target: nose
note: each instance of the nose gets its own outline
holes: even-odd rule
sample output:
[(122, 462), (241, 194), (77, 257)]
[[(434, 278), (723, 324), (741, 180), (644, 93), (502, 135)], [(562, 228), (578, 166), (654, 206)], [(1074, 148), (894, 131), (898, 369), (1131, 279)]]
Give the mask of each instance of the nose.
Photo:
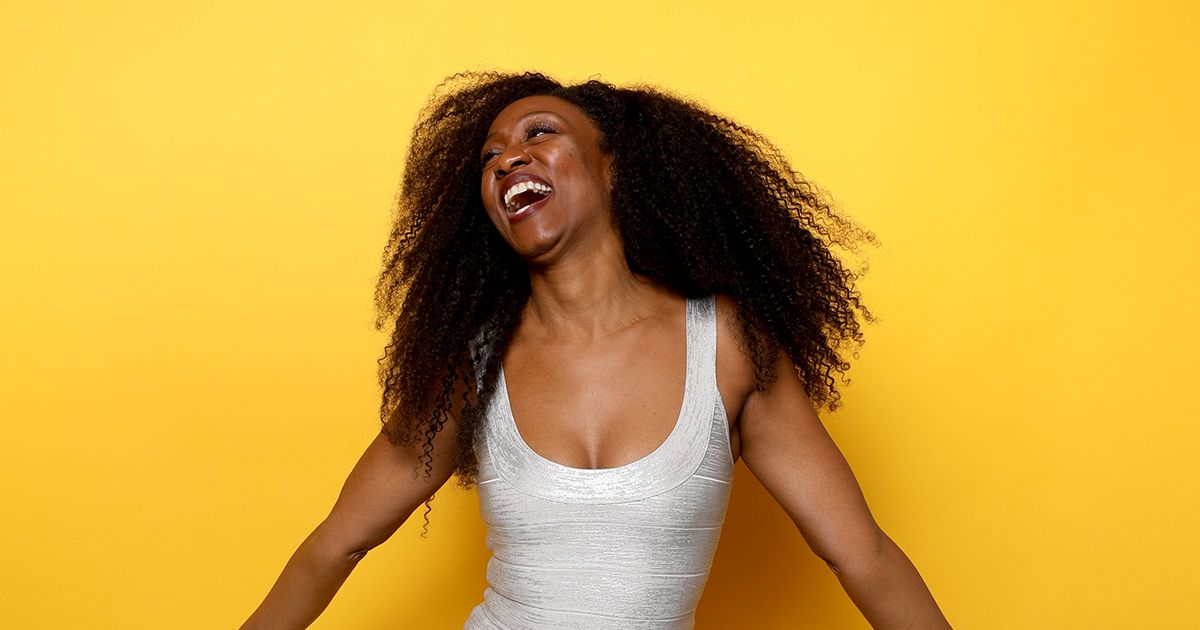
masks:
[(531, 159), (521, 144), (511, 148), (507, 148), (501, 155), (497, 157), (497, 165), (495, 172), (497, 178), (502, 178), (520, 166), (527, 165)]

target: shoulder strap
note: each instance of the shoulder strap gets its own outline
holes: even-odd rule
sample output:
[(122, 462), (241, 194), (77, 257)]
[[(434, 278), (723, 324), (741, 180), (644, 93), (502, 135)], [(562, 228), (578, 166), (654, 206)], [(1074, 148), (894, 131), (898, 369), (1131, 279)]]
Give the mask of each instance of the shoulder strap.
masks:
[(715, 387), (716, 381), (716, 342), (717, 324), (715, 294), (710, 294), (704, 297), (692, 299), (695, 315), (689, 319), (688, 334), (689, 347), (694, 347), (695, 352), (688, 354), (696, 359), (696, 367), (701, 378), (697, 381), (707, 387)]
[(482, 377), (484, 369), (488, 356), (488, 349), (484, 342), (481, 330), (469, 343), (469, 352), (476, 382), (476, 393), (482, 390)]

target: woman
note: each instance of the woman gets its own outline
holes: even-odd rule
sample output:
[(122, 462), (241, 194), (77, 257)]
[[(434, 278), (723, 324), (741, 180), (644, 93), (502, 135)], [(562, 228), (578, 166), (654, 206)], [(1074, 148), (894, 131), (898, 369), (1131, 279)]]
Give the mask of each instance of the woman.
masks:
[(838, 349), (862, 340), (855, 312), (872, 319), (831, 246), (849, 248), (875, 237), (838, 215), (765, 139), (743, 126), (659, 90), (619, 88), (594, 80), (567, 88), (540, 74), (485, 74), (456, 75), (440, 85), (416, 124), (377, 297), (380, 325), (395, 323), (392, 339), (381, 361), (383, 429), (353, 469), (330, 515), (303, 542), (245, 628), (304, 628), (319, 615), (360, 559), (389, 536), (454, 474), (464, 487), (477, 486), (488, 531), (488, 586), (465, 628), (691, 628), (723, 520), (735, 461), (740, 457), (795, 522), (812, 549), (828, 563), (866, 618), (876, 628), (949, 628), (915, 567), (875, 522), (846, 462), (822, 426), (816, 409), (838, 407), (834, 374), (849, 369)]

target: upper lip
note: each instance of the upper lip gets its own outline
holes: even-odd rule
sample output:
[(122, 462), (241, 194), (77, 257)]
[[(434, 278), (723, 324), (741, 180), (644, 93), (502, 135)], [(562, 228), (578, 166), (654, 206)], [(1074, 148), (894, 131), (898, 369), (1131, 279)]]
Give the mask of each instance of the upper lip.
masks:
[(508, 210), (504, 201), (505, 193), (513, 186), (521, 182), (537, 182), (553, 188), (546, 180), (532, 173), (524, 171), (516, 171), (504, 177), (500, 183), (498, 193), (499, 206), (503, 209)]

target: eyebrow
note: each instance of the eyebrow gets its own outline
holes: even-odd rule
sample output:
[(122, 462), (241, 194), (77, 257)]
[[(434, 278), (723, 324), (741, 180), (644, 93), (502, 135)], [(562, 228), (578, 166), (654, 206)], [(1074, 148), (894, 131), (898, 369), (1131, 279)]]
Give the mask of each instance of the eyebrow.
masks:
[[(551, 111), (547, 110), (538, 110), (529, 112), (518, 119), (518, 121), (523, 120), (527, 118), (535, 115), (544, 114), (548, 114), (552, 115), (561, 119), (561, 116)], [(490, 139), (498, 133), (496, 132), (492, 132), (485, 137), (485, 142)]]

